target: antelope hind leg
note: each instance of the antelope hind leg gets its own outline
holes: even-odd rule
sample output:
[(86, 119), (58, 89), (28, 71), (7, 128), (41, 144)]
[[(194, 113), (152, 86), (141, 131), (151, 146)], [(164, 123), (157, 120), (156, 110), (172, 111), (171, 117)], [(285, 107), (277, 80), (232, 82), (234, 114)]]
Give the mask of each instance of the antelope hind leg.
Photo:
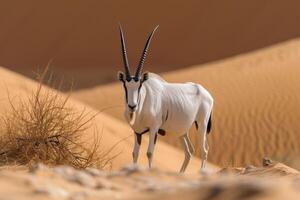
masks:
[(188, 143), (185, 137), (184, 136), (180, 138), (184, 149), (185, 157), (184, 161), (183, 162), (182, 166), (180, 170), (180, 173), (184, 173), (190, 161), (192, 154), (191, 156), (191, 152), (190, 152)]

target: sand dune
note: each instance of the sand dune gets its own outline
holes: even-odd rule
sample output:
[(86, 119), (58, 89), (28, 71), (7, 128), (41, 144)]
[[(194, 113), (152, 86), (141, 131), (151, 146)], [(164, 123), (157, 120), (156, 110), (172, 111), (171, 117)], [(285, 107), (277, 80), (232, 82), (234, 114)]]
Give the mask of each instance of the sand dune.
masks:
[[(164, 74), (163, 77), (170, 82), (184, 82), (191, 81), (199, 83), (206, 87), (212, 94), (215, 100), (215, 106), (213, 114), (213, 129), (212, 133), (209, 137), (210, 149), (209, 160), (214, 163), (219, 165), (226, 166), (231, 165), (235, 166), (253, 164), (259, 164), (262, 157), (267, 156), (288, 162), (295, 166), (300, 167), (295, 160), (299, 160), (300, 146), (300, 139), (299, 135), (300, 125), (299, 121), (300, 117), (300, 97), (299, 93), (300, 89), (300, 38), (283, 43), (247, 54), (237, 56), (209, 64), (194, 66)], [(115, 108), (107, 109), (105, 112), (117, 118), (122, 119), (123, 92), (121, 84), (117, 83), (80, 91), (74, 96), (97, 109), (113, 106)], [(179, 145), (176, 139), (170, 138), (164, 138), (168, 143), (177, 146)], [(199, 147), (199, 140), (193, 130), (193, 140)], [(147, 66), (145, 70), (152, 70)], [(198, 150), (196, 155), (201, 155)]]
[(1, 46), (0, 53), (0, 66), (6, 66), (28, 75), (32, 75), (31, 71), (40, 66), (44, 66), (49, 60), (54, 58), (53, 64), (59, 75), (62, 70), (68, 78), (74, 77), (77, 82), (78, 87), (85, 87), (114, 80), (116, 71), (121, 65), (120, 47), (117, 26), (118, 22), (122, 23), (126, 32), (130, 62), (132, 66), (136, 65), (145, 41), (148, 34), (156, 24), (161, 24), (158, 34), (153, 42), (147, 65), (153, 66), (154, 71), (165, 71), (219, 59), (256, 49), (292, 38), (300, 36), (300, 29), (298, 25), (300, 18), (299, 7), (300, 3), (296, 0), (290, 0), (284, 1), (280, 0), (264, 1), (257, 0), (247, 1), (231, 0), (222, 2), (218, 1), (192, 0), (184, 2), (177, 0), (167, 0), (163, 1), (155, 0), (147, 3), (135, 0), (126, 3), (122, 0), (106, 1), (73, 1), (71, 4), (69, 0), (49, 1), (26, 0), (28, 1), (6, 1), (1, 3), (0, 14), (0, 42)]
[[(117, 158), (113, 160), (113, 169), (116, 169), (125, 164), (131, 163), (132, 147), (133, 140), (131, 131), (127, 125), (105, 114), (100, 113), (94, 120), (94, 122), (97, 126), (101, 135), (101, 144), (104, 150), (107, 150), (118, 142), (121, 142), (116, 147), (111, 155), (120, 154)], [(2, 68), (0, 68), (1, 79), (0, 86), (2, 92), (0, 95), (0, 101), (1, 115), (9, 111), (8, 92), (13, 102), (17, 103), (18, 98), (26, 98), (29, 93), (37, 88), (37, 84), (36, 83), (20, 75)], [(184, 156), (182, 152), (171, 146), (162, 142), (158, 142), (159, 149), (158, 149), (154, 159), (155, 165), (162, 169), (174, 170), (178, 171), (183, 160)], [(94, 113), (98, 110), (92, 110), (90, 107), (79, 102), (71, 99), (69, 104), (80, 110), (85, 109)], [(147, 140), (146, 137), (141, 150), (140, 162), (143, 166), (147, 164), (146, 155)], [(194, 159), (189, 169), (190, 172), (194, 172), (199, 170), (200, 162), (198, 159)], [(94, 128), (91, 128), (83, 139), (87, 143), (93, 139)]]
[(284, 199), (295, 200), (299, 199), (299, 171), (290, 168), (283, 164), (279, 163), (274, 165), (257, 168), (257, 167), (238, 169), (233, 169), (230, 173), (226, 168), (219, 172), (208, 175), (180, 175), (156, 169), (151, 171), (130, 166), (125, 167), (118, 171), (110, 173), (93, 169), (88, 169), (79, 171), (66, 166), (61, 166), (53, 168), (48, 168), (42, 165), (33, 166), (29, 171), (21, 168), (6, 168), (0, 170), (0, 195), (14, 199), (85, 199), (89, 200), (96, 199), (148, 199), (165, 199), (169, 200), (174, 199), (209, 200), (239, 200), (243, 199), (262, 200), (277, 200)]

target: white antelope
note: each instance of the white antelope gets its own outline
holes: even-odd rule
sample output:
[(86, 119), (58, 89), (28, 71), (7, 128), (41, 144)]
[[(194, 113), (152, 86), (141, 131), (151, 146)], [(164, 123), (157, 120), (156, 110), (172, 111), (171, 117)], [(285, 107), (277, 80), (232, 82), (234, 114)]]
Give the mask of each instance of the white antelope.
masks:
[(153, 73), (142, 73), (144, 61), (152, 38), (155, 31), (157, 30), (158, 26), (151, 33), (147, 41), (138, 66), (134, 76), (130, 73), (123, 32), (120, 25), (120, 33), (123, 59), (125, 72), (118, 72), (118, 78), (123, 84), (125, 92), (126, 107), (125, 114), (126, 119), (134, 131), (135, 140), (133, 152), (133, 163), (137, 163), (143, 133), (149, 132), (149, 142), (147, 154), (150, 169), (152, 164), (153, 153), (157, 137), (157, 134), (164, 135), (167, 133), (179, 137), (183, 145), (185, 153), (185, 159), (179, 172), (184, 172), (186, 169), (193, 153), (194, 149), (188, 135), (189, 129), (195, 124), (197, 131), (203, 136), (202, 151), (202, 162), (201, 169), (205, 168), (209, 149), (208, 145), (207, 136), (211, 128), (211, 116), (213, 105), (213, 98), (205, 88), (198, 84), (192, 83), (168, 83), (159, 76)]

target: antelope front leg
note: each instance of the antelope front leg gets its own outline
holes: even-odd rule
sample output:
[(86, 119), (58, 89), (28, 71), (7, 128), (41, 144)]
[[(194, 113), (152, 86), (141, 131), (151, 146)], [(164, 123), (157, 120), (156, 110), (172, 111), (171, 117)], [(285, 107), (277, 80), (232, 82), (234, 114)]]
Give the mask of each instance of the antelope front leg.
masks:
[(147, 153), (149, 168), (152, 168), (152, 161), (154, 149), (156, 143), (157, 135), (157, 131), (156, 129), (154, 130), (150, 130), (149, 139), (149, 143)]
[(135, 133), (134, 136), (134, 141), (133, 156), (133, 163), (136, 164), (138, 160), (139, 152), (141, 144), (142, 139), (142, 135), (137, 133)]

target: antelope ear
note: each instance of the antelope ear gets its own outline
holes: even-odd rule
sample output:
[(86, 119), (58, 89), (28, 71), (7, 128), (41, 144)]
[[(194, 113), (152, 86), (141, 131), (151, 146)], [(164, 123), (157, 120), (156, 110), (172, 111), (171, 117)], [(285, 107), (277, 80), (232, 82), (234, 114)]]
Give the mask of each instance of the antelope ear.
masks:
[(120, 71), (118, 71), (118, 78), (120, 81), (124, 81), (124, 77), (125, 77), (124, 73)]
[(142, 78), (143, 76), (142, 80), (143, 82), (149, 79), (149, 74), (150, 73), (146, 72), (144, 74), (143, 72)]

